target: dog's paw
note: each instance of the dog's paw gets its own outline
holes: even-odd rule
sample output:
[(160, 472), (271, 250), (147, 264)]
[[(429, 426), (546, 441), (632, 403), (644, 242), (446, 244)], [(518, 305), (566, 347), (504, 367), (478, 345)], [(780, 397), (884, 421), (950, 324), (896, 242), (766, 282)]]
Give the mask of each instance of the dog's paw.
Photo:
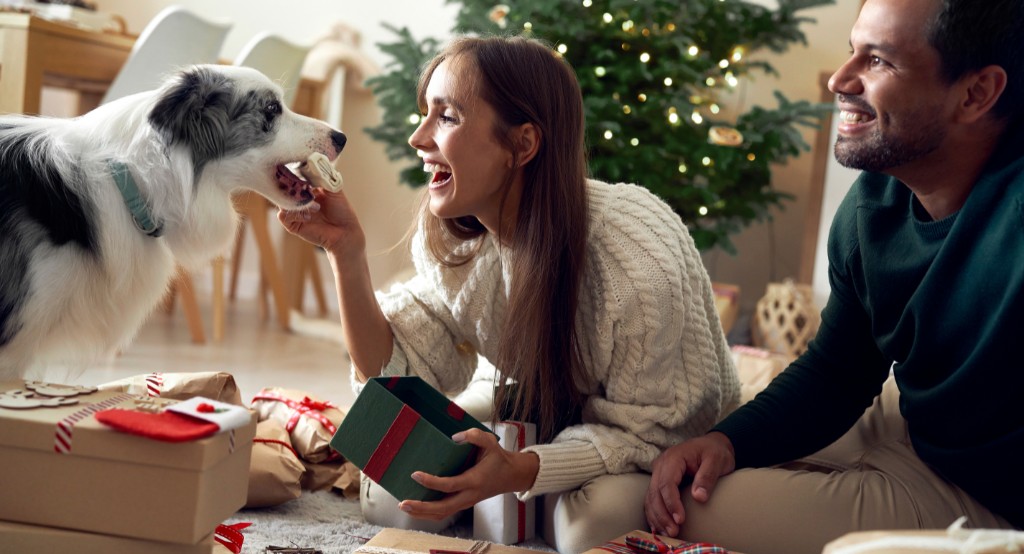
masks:
[(308, 168), (313, 168), (323, 178), (315, 181), (317, 184), (332, 192), (336, 192), (340, 191), (343, 185), (343, 179), (340, 173), (336, 171), (329, 159), (324, 155), (318, 152), (315, 152), (309, 156), (304, 164), (299, 169), (305, 174)]

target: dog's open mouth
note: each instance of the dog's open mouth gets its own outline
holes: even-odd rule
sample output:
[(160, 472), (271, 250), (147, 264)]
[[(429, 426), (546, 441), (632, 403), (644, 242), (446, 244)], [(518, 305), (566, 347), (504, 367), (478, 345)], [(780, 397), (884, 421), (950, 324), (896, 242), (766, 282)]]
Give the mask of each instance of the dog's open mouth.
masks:
[(278, 164), (276, 167), (276, 180), (281, 191), (300, 206), (312, 201), (313, 197), (311, 189), (311, 184), (300, 176), (298, 168), (302, 162), (294, 162), (287, 164)]

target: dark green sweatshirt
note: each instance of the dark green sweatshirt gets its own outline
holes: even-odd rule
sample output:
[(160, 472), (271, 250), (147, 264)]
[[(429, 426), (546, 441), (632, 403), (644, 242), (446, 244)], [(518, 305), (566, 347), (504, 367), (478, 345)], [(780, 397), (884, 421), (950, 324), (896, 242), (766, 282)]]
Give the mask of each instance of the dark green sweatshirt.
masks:
[(900, 404), (916, 452), (929, 466), (1018, 527), (1024, 527), (1024, 147), (1023, 132), (1011, 133), (957, 213), (933, 222), (907, 187), (885, 174), (863, 174), (842, 202), (829, 233), (828, 251), (831, 294), (822, 316), (822, 325), (807, 351), (763, 392), (714, 428), (732, 439), (738, 467), (758, 467), (794, 460), (830, 444), (851, 427), (878, 394), (891, 366), (901, 393)]

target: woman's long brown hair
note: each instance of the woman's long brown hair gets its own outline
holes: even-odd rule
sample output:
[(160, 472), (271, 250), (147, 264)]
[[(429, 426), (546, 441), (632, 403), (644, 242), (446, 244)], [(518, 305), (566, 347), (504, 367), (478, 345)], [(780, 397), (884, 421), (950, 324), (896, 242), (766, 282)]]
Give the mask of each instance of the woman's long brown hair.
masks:
[[(511, 237), (498, 237), (498, 245), (509, 245), (511, 282), (508, 305), (495, 366), (501, 375), (515, 382), (511, 388), (503, 377), (498, 379), (493, 416), (535, 422), (539, 441), (549, 441), (581, 407), (581, 395), (576, 383), (583, 383), (584, 370), (576, 321), (578, 300), (584, 271), (588, 220), (583, 106), (580, 89), (572, 68), (542, 42), (521, 37), (464, 37), (456, 39), (425, 68), (419, 84), (419, 107), (425, 110), (425, 89), (435, 68), (444, 60), (460, 74), (466, 91), (477, 95), (495, 109), (499, 122), (494, 134), (515, 156), (519, 149), (512, 141), (509, 130), (528, 121), (539, 129), (540, 143), (538, 153), (524, 166), (524, 185)], [(425, 201), (420, 213), (430, 253), (442, 264), (452, 267), (468, 263), (479, 250), (486, 229), (473, 217), (442, 219), (430, 214)], [(505, 200), (512, 181), (511, 171), (505, 183)]]

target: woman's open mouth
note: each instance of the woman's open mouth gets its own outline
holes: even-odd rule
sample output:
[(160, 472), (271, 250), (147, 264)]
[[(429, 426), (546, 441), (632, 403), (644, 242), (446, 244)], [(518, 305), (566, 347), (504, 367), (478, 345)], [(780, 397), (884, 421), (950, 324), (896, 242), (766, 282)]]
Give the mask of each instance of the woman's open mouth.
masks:
[(452, 177), (451, 168), (440, 164), (432, 163), (425, 163), (423, 168), (425, 172), (433, 174), (429, 186), (431, 189), (443, 187), (449, 183)]

